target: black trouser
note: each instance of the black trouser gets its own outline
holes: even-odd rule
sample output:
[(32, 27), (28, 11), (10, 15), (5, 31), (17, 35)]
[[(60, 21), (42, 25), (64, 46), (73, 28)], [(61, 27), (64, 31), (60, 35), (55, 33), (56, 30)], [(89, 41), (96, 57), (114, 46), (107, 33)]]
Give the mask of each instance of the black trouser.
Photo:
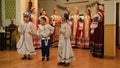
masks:
[(47, 45), (45, 45), (45, 40), (41, 40), (42, 50), (41, 49), (42, 53), (42, 57), (46, 57), (44, 56), (49, 57), (50, 45), (50, 40), (49, 38)]

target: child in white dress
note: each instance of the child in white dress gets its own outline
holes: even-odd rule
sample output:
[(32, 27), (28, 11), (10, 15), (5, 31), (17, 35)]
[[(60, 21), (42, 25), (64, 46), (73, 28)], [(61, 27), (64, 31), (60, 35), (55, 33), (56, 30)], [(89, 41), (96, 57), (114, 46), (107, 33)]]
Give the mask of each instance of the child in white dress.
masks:
[(29, 12), (24, 12), (23, 15), (23, 21), (19, 27), (18, 30), (20, 34), (20, 38), (17, 44), (17, 49), (18, 53), (23, 54), (23, 57), (21, 58), (22, 60), (25, 59), (31, 60), (31, 55), (34, 54), (35, 54), (35, 50), (33, 46), (32, 35), (35, 35), (36, 34), (36, 30), (35, 25), (31, 22), (29, 21), (30, 17), (30, 16)]
[(71, 63), (69, 63), (70, 61), (70, 59), (71, 61), (74, 57), (72, 49), (70, 40), (71, 32), (71, 26), (69, 25), (67, 20), (69, 19), (68, 15), (65, 14), (64, 17), (64, 19), (61, 23), (60, 34), (58, 48), (58, 58), (60, 62), (58, 62), (58, 65), (62, 65), (67, 66)]

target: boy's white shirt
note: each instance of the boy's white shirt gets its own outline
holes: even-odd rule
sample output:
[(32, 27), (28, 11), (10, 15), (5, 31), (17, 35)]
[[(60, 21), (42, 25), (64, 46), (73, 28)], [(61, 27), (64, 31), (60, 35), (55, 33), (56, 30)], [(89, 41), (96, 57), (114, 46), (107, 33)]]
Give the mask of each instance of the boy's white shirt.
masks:
[(44, 38), (48, 37), (48, 35), (53, 33), (54, 31), (54, 27), (52, 27), (52, 26), (48, 24), (42, 25), (40, 23), (37, 33), (38, 36)]

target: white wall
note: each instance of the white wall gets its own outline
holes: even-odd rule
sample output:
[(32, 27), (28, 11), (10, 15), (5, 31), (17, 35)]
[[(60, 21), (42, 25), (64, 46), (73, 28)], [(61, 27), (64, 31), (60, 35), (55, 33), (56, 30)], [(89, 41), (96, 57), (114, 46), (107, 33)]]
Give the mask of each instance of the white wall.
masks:
[(116, 2), (114, 0), (113, 2), (109, 1), (105, 1), (105, 24), (116, 24)]
[(23, 18), (23, 16), (22, 16), (24, 11), (26, 11), (25, 2), (26, 4), (25, 0), (16, 0), (16, 24), (18, 25), (22, 22)]

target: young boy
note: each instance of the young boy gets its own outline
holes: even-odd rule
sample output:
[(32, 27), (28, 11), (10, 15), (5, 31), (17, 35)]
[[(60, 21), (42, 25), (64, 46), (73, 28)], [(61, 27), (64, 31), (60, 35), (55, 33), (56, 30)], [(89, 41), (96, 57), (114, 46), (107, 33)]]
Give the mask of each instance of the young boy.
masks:
[(47, 61), (49, 61), (49, 57), (50, 43), (50, 36), (54, 31), (54, 27), (50, 26), (52, 25), (46, 24), (46, 18), (45, 17), (41, 17), (40, 20), (40, 24), (38, 29), (37, 34), (40, 38), (41, 39), (42, 51), (42, 62), (45, 58), (46, 55)]
[(29, 12), (24, 12), (23, 15), (23, 23), (21, 23), (21, 24), (18, 29), (18, 30), (20, 34), (20, 38), (17, 44), (17, 49), (18, 53), (23, 54), (23, 57), (21, 58), (22, 60), (26, 59), (31, 60), (31, 55), (34, 54), (35, 54), (35, 50), (33, 46), (32, 35), (35, 35), (33, 34), (37, 32), (35, 32), (36, 29), (34, 24), (29, 21), (30, 17), (30, 16)]

